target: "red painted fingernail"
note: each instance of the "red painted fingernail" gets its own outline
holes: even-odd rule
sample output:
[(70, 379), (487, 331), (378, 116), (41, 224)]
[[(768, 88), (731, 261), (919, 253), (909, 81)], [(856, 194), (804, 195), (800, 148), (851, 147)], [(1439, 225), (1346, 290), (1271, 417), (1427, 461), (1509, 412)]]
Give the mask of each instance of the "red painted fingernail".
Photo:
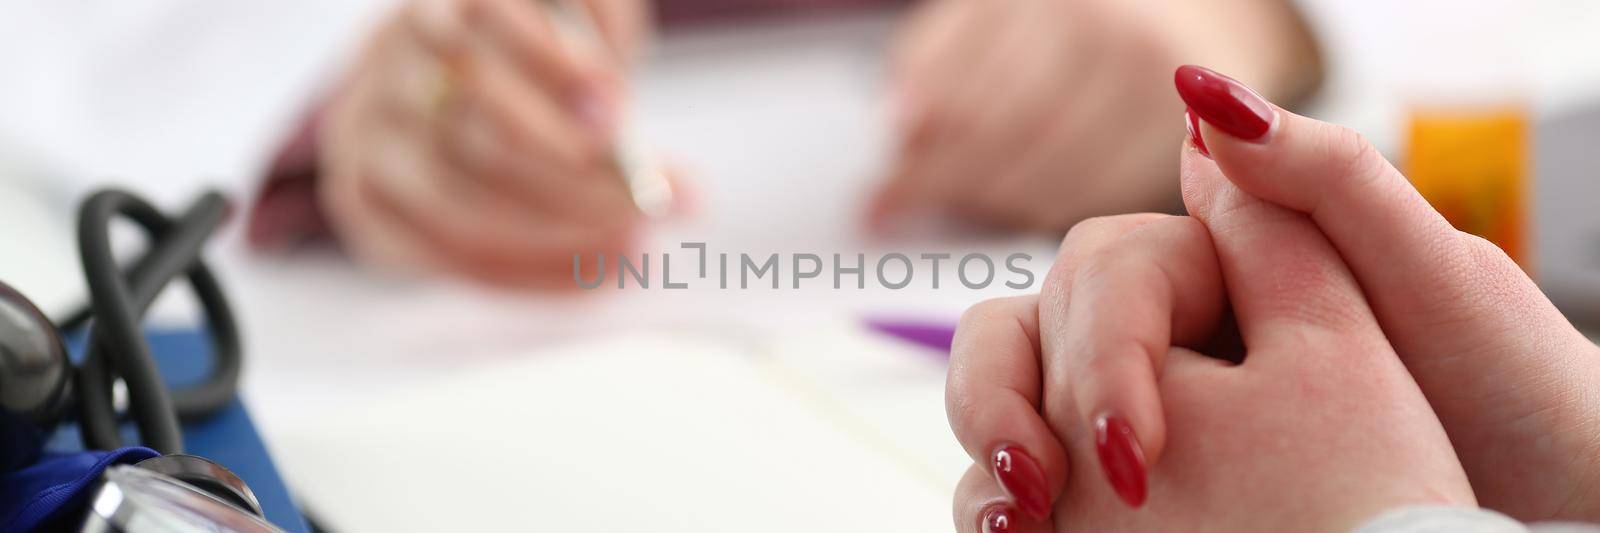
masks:
[(1146, 468), (1142, 450), (1132, 427), (1120, 416), (1102, 415), (1095, 422), (1097, 452), (1101, 465), (1110, 484), (1124, 502), (1133, 507), (1139, 507), (1144, 503), (1147, 494), (1146, 477)]
[(1043, 471), (1033, 459), (1021, 448), (1010, 445), (1001, 445), (993, 455), (993, 469), (997, 480), (1001, 486), (1016, 502), (1021, 509), (1030, 516), (1042, 520), (1049, 517), (1050, 503)]
[(1186, 108), (1185, 112), (1186, 124), (1191, 142), (1200, 154), (1210, 159), (1209, 152), (1200, 133), (1199, 120), (1192, 110)]
[(1010, 531), (1011, 522), (1010, 511), (1002, 506), (996, 506), (989, 509), (982, 518), (981, 530), (985, 533), (1004, 533)]
[(1177, 92), (1193, 112), (1215, 127), (1242, 140), (1253, 141), (1262, 139), (1269, 132), (1274, 114), (1273, 106), (1254, 91), (1236, 80), (1202, 67), (1184, 64), (1175, 71), (1175, 83)]

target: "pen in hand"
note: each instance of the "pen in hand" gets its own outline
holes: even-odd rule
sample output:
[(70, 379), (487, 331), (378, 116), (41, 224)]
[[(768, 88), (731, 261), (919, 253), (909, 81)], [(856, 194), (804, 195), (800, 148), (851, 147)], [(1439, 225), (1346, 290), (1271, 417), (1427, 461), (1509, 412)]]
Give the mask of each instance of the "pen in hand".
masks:
[[(629, 192), (634, 204), (641, 213), (650, 218), (658, 218), (667, 214), (673, 202), (674, 192), (670, 183), (651, 150), (643, 141), (629, 113), (620, 113), (621, 119), (612, 149), (614, 164)], [(574, 7), (564, 0), (541, 0), (563, 40), (570, 43), (597, 44), (600, 40), (598, 27), (583, 6)]]

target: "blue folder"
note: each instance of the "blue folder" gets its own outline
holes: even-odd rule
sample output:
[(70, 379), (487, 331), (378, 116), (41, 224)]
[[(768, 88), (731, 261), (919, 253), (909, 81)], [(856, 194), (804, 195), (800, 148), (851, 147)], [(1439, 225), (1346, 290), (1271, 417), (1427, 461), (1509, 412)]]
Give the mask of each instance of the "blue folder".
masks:
[[(306, 521), (291, 497), (244, 405), (236, 398), (231, 405), (213, 417), (198, 423), (187, 424), (182, 428), (186, 453), (205, 457), (228, 468), (246, 482), (258, 499), (267, 520), (290, 533), (305, 533), (309, 531)], [(152, 352), (168, 385), (178, 387), (202, 380), (210, 371), (209, 338), (198, 330), (157, 330), (147, 333)], [(82, 446), (77, 426), (69, 425), (61, 428), (46, 446), (49, 452), (66, 452), (81, 450)], [(123, 427), (125, 443), (136, 443), (136, 434), (130, 424)], [(81, 354), (82, 340), (80, 335), (70, 343), (74, 354)], [(246, 354), (244, 371), (248, 372), (250, 354)]]

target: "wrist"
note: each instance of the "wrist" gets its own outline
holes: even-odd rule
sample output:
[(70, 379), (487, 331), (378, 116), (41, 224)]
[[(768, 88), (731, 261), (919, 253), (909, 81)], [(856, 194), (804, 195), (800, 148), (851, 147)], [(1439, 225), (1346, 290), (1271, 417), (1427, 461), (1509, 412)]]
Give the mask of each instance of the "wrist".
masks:
[(317, 199), (316, 189), (321, 181), (321, 141), (318, 131), (324, 112), (322, 106), (315, 106), (301, 118), (294, 129), (287, 137), (264, 173), (248, 214), (246, 232), (247, 240), (253, 249), (265, 251), (280, 251), (294, 248), (308, 242), (327, 239), (331, 234), (326, 217)]

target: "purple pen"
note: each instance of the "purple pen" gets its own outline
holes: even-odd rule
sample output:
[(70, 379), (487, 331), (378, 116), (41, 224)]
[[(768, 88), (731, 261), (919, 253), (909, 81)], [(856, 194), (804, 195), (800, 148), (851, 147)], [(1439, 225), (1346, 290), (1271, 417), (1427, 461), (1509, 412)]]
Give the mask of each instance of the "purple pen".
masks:
[(918, 345), (936, 350), (945, 356), (949, 354), (956, 329), (952, 322), (931, 321), (918, 321), (895, 319), (868, 318), (864, 321), (869, 329)]

